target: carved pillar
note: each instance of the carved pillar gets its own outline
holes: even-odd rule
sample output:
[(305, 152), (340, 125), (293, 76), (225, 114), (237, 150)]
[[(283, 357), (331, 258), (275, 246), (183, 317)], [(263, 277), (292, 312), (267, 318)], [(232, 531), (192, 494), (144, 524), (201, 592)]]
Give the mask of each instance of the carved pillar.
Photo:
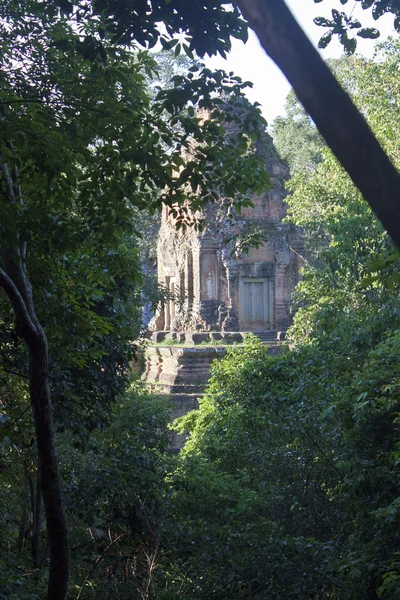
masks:
[(239, 285), (239, 271), (237, 261), (232, 255), (232, 251), (234, 247), (234, 242), (230, 241), (222, 250), (222, 262), (225, 269), (227, 280), (227, 289), (228, 303), (226, 309), (226, 315), (221, 324), (222, 331), (239, 331), (238, 307)]
[(275, 248), (276, 271), (275, 280), (275, 325), (277, 329), (285, 329), (290, 325), (289, 301), (286, 287), (288, 268), (292, 260), (292, 254), (288, 246), (286, 238), (283, 235), (276, 239)]

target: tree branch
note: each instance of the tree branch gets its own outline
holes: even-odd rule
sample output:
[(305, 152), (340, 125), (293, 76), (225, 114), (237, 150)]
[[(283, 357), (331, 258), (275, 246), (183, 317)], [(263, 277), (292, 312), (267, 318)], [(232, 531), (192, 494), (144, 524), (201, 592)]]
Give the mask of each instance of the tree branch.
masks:
[(27, 307), (23, 297), (22, 296), (17, 287), (12, 280), (4, 270), (0, 267), (0, 287), (2, 287), (9, 299), (15, 312), (17, 318), (20, 325), (25, 329), (28, 334), (36, 336), (38, 332), (36, 327), (31, 318)]
[(15, 201), (14, 189), (13, 180), (8, 167), (7, 163), (3, 163), (1, 166), (1, 170), (2, 170), (6, 185), (7, 190), (7, 194), (11, 202)]
[(237, 5), (257, 35), (263, 48), (287, 77), (300, 101), (313, 120), (329, 146), (349, 175), (396, 244), (400, 247), (400, 176), (375, 138), (369, 127), (345, 91), (344, 91), (298, 24), (283, 0), (236, 0)]
[(127, 533), (123, 533), (118, 535), (113, 539), (110, 542), (97, 558), (86, 576), (83, 583), (80, 588), (76, 597), (76, 600), (80, 600), (83, 591), (86, 584), (96, 568), (111, 547), (122, 538), (128, 535)]

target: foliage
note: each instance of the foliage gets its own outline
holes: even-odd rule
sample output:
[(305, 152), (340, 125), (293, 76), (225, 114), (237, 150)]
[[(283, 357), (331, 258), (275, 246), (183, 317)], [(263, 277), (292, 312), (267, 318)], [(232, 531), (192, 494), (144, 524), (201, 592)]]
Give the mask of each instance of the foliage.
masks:
[(282, 158), (288, 165), (293, 175), (299, 171), (306, 171), (311, 172), (321, 160), (321, 150), (326, 145), (324, 141), (313, 124), (311, 119), (298, 102), (293, 91), (287, 96), (285, 106), (286, 116), (276, 118), (273, 124), (273, 134), (274, 142), (279, 153)]
[(146, 393), (139, 384), (134, 383), (124, 397), (114, 407), (112, 424), (101, 432), (97, 432), (92, 435), (83, 451), (74, 447), (73, 440), (68, 434), (60, 440), (64, 450), (63, 471), (67, 511), (70, 515), (71, 545), (74, 557), (73, 579), (80, 598), (144, 598), (153, 585), (154, 571), (159, 563), (160, 527), (163, 517), (163, 478), (165, 469), (170, 459), (165, 453), (169, 440), (167, 425), (171, 408), (166, 398), (155, 398)]
[[(354, 211), (363, 211), (365, 215), (364, 227), (379, 227), (369, 210), (362, 201), (360, 195), (340, 168), (292, 91), (287, 98), (287, 116), (277, 118), (274, 124), (275, 141), (282, 156), (289, 164), (293, 178), (289, 183), (288, 188), (296, 191), (293, 200), (289, 199), (289, 210), (297, 224), (303, 228), (307, 245), (307, 262), (319, 268), (321, 253), (329, 242), (331, 233), (339, 234), (341, 218), (348, 214), (350, 220)], [(398, 42), (390, 38), (385, 43), (376, 46), (374, 60), (368, 60), (362, 57), (346, 57), (330, 61), (330, 66), (338, 80), (351, 96), (357, 107), (368, 121), (378, 139), (396, 165), (400, 163), (397, 143), (399, 122), (396, 77), (398, 66)], [(354, 230), (343, 235), (343, 241), (350, 242), (345, 252), (351, 262), (352, 244), (359, 245), (364, 233)], [(371, 263), (374, 268), (373, 252), (379, 252), (383, 249), (378, 247), (371, 251)], [(386, 253), (389, 258), (392, 252), (390, 242)], [(339, 257), (342, 251), (338, 246), (337, 251)], [(335, 221), (338, 226), (333, 230)]]
[[(237, 186), (257, 187), (261, 184), (254, 171), (262, 165), (249, 148), (250, 139), (263, 124), (259, 111), (242, 99), (243, 112), (235, 107), (244, 85), (237, 78), (226, 76), (220, 71), (214, 73), (191, 61), (191, 71), (186, 78), (178, 71), (169, 90), (166, 83), (157, 101), (148, 96), (148, 77), (155, 78), (160, 69), (148, 53), (128, 51), (121, 40), (114, 40), (116, 21), (104, 23), (106, 5), (80, 6), (66, 18), (74, 5), (65, 2), (60, 13), (56, 3), (24, 5), (14, 1), (11, 6), (3, 6), (1, 27), (4, 41), (1, 90), (2, 158), (15, 173), (18, 202), (5, 204), (1, 241), (6, 246), (20, 240), (28, 246), (27, 267), (33, 283), (37, 308), (49, 333), (52, 355), (62, 350), (64, 367), (82, 368), (95, 361), (100, 369), (106, 336), (115, 328), (115, 340), (123, 329), (126, 334), (125, 345), (138, 334), (140, 316), (129, 308), (139, 304), (140, 271), (137, 259), (137, 240), (143, 231), (143, 209), (158, 211), (162, 201), (181, 207), (180, 218), (186, 219), (186, 202), (192, 200), (198, 207), (219, 186), (220, 193), (237, 201)], [(229, 149), (222, 125), (224, 118), (242, 125), (244, 129)], [(211, 111), (208, 121), (195, 116), (196, 106)], [(118, 318), (126, 321), (119, 327), (115, 318), (116, 304), (123, 310)], [(5, 328), (12, 331), (12, 315), (8, 312)], [(98, 40), (91, 35), (96, 28), (100, 31)], [(110, 2), (108, 9), (121, 7)], [(232, 13), (230, 26), (238, 15)], [(113, 386), (110, 379), (103, 387)]]
[(231, 349), (228, 357), (214, 367), (212, 380), (198, 412), (190, 413), (179, 425), (191, 435), (171, 480), (182, 545), (175, 559), (185, 591), (183, 598), (263, 598), (267, 596), (291, 598), (375, 598), (378, 588), (383, 597), (391, 598), (396, 585), (386, 591), (384, 581), (396, 581), (397, 536), (389, 521), (398, 519), (398, 479), (394, 456), (398, 445), (398, 351), (399, 336), (397, 332), (368, 355), (367, 347), (348, 346), (346, 354), (338, 352), (344, 338), (318, 341), (277, 357), (266, 357), (263, 344), (251, 339), (245, 349)]
[(393, 162), (398, 166), (400, 158), (396, 141), (399, 131), (398, 105), (399, 99), (399, 92), (395, 77), (399, 67), (399, 40), (395, 38), (390, 38), (384, 42), (375, 46), (375, 52), (372, 60), (368, 60), (358, 56), (347, 59), (340, 59), (332, 62), (332, 66), (336, 76), (351, 96), (359, 111), (364, 115), (377, 138)]
[[(166, 398), (154, 398), (143, 390), (142, 386), (134, 382), (125, 395), (116, 402), (113, 408), (110, 425), (87, 436), (85, 445), (77, 444), (77, 437), (68, 431), (58, 436), (65, 501), (70, 528), (72, 563), (71, 598), (143, 598), (146, 590), (151, 588), (159, 558), (160, 527), (163, 517), (163, 479), (165, 470), (172, 458), (165, 452), (169, 442), (167, 426), (171, 408)], [(31, 471), (34, 475), (35, 458), (32, 454), (32, 430), (28, 437), (29, 426), (23, 423), (27, 438), (25, 443), (4, 445), (2, 469), (2, 493), (0, 497), (1, 525), (2, 529), (1, 546), (4, 562), (0, 564), (0, 577), (4, 577), (2, 591), (4, 598), (30, 600), (41, 597), (45, 583), (45, 569), (41, 573), (32, 569), (30, 558), (31, 534), (30, 493), (26, 478)], [(28, 503), (23, 540), (18, 540), (19, 521), (26, 501)], [(45, 530), (41, 529), (41, 561), (45, 561)], [(29, 455), (34, 459), (31, 467)]]
[[(324, 27), (328, 29), (322, 36), (319, 42), (319, 47), (324, 48), (328, 45), (334, 36), (338, 36), (340, 42), (343, 46), (346, 54), (350, 55), (354, 53), (357, 47), (357, 38), (349, 34), (355, 32), (358, 37), (370, 39), (377, 39), (380, 35), (379, 29), (372, 27), (364, 27), (360, 21), (352, 16), (352, 10), (350, 14), (336, 9), (332, 9), (332, 19), (327, 19), (323, 17), (317, 17), (313, 20), (316, 25)], [(400, 3), (396, 0), (355, 0), (360, 3), (363, 10), (371, 10), (372, 17), (376, 21), (388, 12), (394, 14), (394, 28), (398, 33), (400, 30)], [(340, 5), (346, 5), (349, 0), (340, 0)], [(315, 3), (323, 2), (323, 0), (314, 0)]]
[(38, 587), (44, 586), (44, 575), (37, 570), (35, 563), (37, 556), (34, 546), (35, 512), (35, 489), (37, 466), (37, 455), (34, 442), (35, 434), (28, 400), (29, 392), (26, 381), (10, 373), (2, 373), (0, 400), (0, 554), (0, 600), (36, 600), (40, 598)]
[[(355, 187), (329, 151), (325, 149), (323, 153), (323, 162), (318, 165), (310, 177), (306, 172), (299, 173), (290, 181), (289, 188), (293, 190), (293, 195), (288, 197), (290, 219), (303, 228), (307, 242), (307, 263), (299, 290), (299, 305), (306, 304), (307, 308), (298, 312), (296, 319), (296, 335), (300, 336), (300, 328), (307, 336), (312, 335), (311, 323), (317, 337), (328, 334), (331, 327), (345, 317), (353, 303), (359, 302), (359, 311), (354, 315), (354, 329), (361, 327), (379, 308), (385, 327), (390, 324), (391, 316), (396, 309), (395, 292), (399, 283), (395, 268), (398, 262), (397, 254), (391, 242)], [(396, 106), (397, 86), (393, 75), (398, 69), (399, 43), (390, 40), (377, 48), (378, 62), (355, 58), (335, 61), (334, 67), (339, 77), (352, 94), (355, 102), (368, 120), (375, 133), (396, 165), (399, 159), (396, 142), (400, 118)], [(330, 301), (331, 297), (335, 299), (332, 307)], [(321, 318), (326, 310), (326, 319)], [(350, 322), (345, 326), (353, 327)], [(356, 298), (363, 298), (362, 303)]]
[[(74, 596), (78, 598), (266, 598), (389, 598), (398, 596), (398, 379), (399, 313), (395, 267), (398, 259), (384, 233), (328, 152), (309, 180), (297, 179), (291, 216), (318, 237), (324, 230), (324, 243), (299, 292), (300, 311), (293, 332), (299, 347), (276, 358), (266, 358), (263, 346), (253, 340), (215, 367), (214, 378), (198, 412), (185, 417), (181, 426), (192, 434), (175, 467), (165, 453), (167, 409), (136, 388), (110, 412), (110, 404), (121, 390), (138, 324), (141, 287), (137, 239), (144, 224), (137, 216), (166, 202), (180, 226), (191, 222), (188, 204), (196, 211), (205, 202), (222, 196), (230, 204), (247, 205), (246, 192), (261, 190), (268, 178), (253, 145), (264, 125), (257, 107), (251, 107), (241, 94), (246, 85), (233, 76), (192, 64), (187, 75), (175, 73), (170, 87), (164, 86), (155, 98), (147, 83), (158, 68), (152, 56), (130, 45), (154, 46), (159, 41), (176, 54), (227, 52), (231, 35), (244, 40), (248, 31), (238, 12), (216, 0), (189, 6), (185, 0), (163, 0), (149, 8), (148, 2), (127, 4), (115, 0), (28, 2), (11, 1), (1, 7), (1, 186), (2, 222), (0, 233), (3, 265), (32, 314), (48, 333), (41, 338), (44, 369), (39, 374), (40, 401), (46, 392), (48, 346), (50, 350), (50, 378), (61, 454), (52, 464), (60, 464), (71, 528)], [(41, 481), (30, 414), (27, 359), (22, 321), (1, 298), (1, 445), (0, 546), (10, 559), (0, 563), (0, 578), (7, 598), (34, 598), (45, 590), (48, 563), (47, 538), (56, 522), (49, 520), (47, 534), (42, 523), (41, 499), (52, 482)], [(354, 82), (343, 66), (365, 112), (396, 161), (397, 115), (384, 127), (382, 118), (396, 99), (397, 50), (395, 43), (380, 65), (365, 64)], [(36, 357), (29, 346), (31, 365)], [(170, 39), (179, 30), (182, 39)]]
[[(0, 70), (0, 201), (2, 206), (0, 283), (14, 310), (2, 304), (2, 317), (5, 379), (16, 373), (29, 377), (29, 400), (33, 407), (39, 459), (33, 515), (33, 562), (37, 567), (42, 491), (46, 513), (50, 552), (49, 599), (66, 597), (68, 574), (67, 526), (64, 518), (52, 422), (52, 397), (57, 430), (79, 432), (82, 444), (90, 431), (105, 425), (110, 417), (110, 405), (125, 384), (128, 365), (134, 351), (133, 342), (140, 330), (141, 279), (137, 240), (142, 230), (137, 211), (157, 212), (163, 202), (171, 207), (180, 225), (190, 222), (188, 206), (198, 209), (204, 202), (223, 194), (231, 203), (249, 202), (244, 193), (259, 189), (266, 179), (263, 164), (251, 147), (265, 125), (257, 107), (252, 107), (243, 96), (244, 84), (237, 78), (193, 64), (185, 77), (176, 73), (169, 88), (160, 90), (156, 99), (148, 83), (158, 68), (152, 56), (131, 46), (133, 42), (149, 47), (160, 39), (165, 47), (175, 45), (176, 56), (182, 47), (169, 39), (179, 28), (191, 37), (183, 48), (188, 53), (223, 52), (230, 47), (230, 35), (245, 38), (246, 28), (237, 10), (227, 11), (216, 3), (209, 14), (186, 10), (181, 0), (161, 4), (149, 14), (146, 2), (139, 7), (122, 7), (121, 2), (21, 2), (15, 0), (0, 7), (2, 51)], [(26, 394), (5, 404), (5, 417), (28, 401)], [(236, 132), (226, 133), (225, 122), (237, 124)], [(198, 108), (207, 111), (208, 119), (198, 115)], [(161, 34), (157, 24), (164, 20), (165, 32)]]
[[(398, 67), (398, 41), (390, 37), (386, 42), (376, 45), (372, 61), (360, 56), (344, 57), (327, 61), (339, 82), (349, 94), (359, 110), (368, 121), (379, 141), (392, 159), (397, 163), (399, 159), (396, 141), (398, 134), (399, 121), (397, 117), (398, 93), (396, 82), (396, 75)], [(290, 167), (292, 175), (304, 170), (309, 176), (322, 160), (322, 151), (326, 144), (292, 90), (287, 97), (285, 107), (286, 117), (277, 117), (273, 124), (274, 142), (280, 154)]]

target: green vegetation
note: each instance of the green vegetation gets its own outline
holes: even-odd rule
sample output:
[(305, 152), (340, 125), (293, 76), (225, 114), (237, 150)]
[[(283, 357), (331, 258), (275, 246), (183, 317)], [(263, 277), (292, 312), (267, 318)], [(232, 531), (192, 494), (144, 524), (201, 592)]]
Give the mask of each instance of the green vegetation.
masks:
[[(180, 419), (179, 429), (191, 435), (171, 477), (177, 517), (187, 535), (180, 538), (187, 543), (175, 559), (187, 588), (183, 598), (329, 598), (354, 600), (400, 598), (399, 541), (399, 425), (400, 403), (399, 352), (400, 348), (399, 257), (385, 232), (329, 151), (323, 150), (322, 161), (310, 171), (306, 163), (291, 182), (290, 219), (304, 227), (313, 243), (296, 297), (298, 309), (291, 335), (295, 348), (277, 357), (267, 357), (256, 337), (215, 366), (208, 390), (200, 402), (200, 410)], [(397, 162), (395, 139), (400, 118), (395, 100), (398, 88), (390, 82), (399, 65), (399, 43), (389, 42), (379, 49), (380, 62), (353, 60), (338, 65), (344, 76), (351, 73), (352, 91), (361, 110), (371, 117), (370, 124)], [(382, 110), (390, 100), (391, 110)]]
[(151, 343), (152, 346), (168, 347), (170, 346), (189, 347), (193, 348), (198, 347), (208, 347), (221, 346), (228, 347), (232, 346), (243, 345), (245, 341), (238, 341), (234, 340), (230, 341), (225, 339), (217, 340), (205, 340), (199, 343), (182, 342), (176, 339), (172, 339), (170, 340), (166, 339), (156, 343)]
[[(261, 598), (265, 597), (362, 599), (399, 597), (398, 547), (399, 491), (398, 485), (399, 397), (398, 355), (400, 338), (398, 332), (386, 337), (371, 348), (336, 333), (336, 338), (302, 345), (298, 350), (266, 359), (261, 344), (254, 339), (240, 354), (236, 351), (214, 368), (214, 375), (199, 412), (190, 414), (181, 421), (181, 427), (192, 433), (171, 480), (175, 492), (176, 514), (187, 534), (180, 542), (186, 542), (174, 563), (180, 565), (182, 581), (191, 580), (184, 598)], [(346, 352), (339, 352), (345, 342)]]
[[(245, 193), (263, 188), (268, 178), (262, 161), (252, 149), (265, 125), (257, 107), (250, 105), (242, 93), (247, 84), (220, 71), (214, 73), (194, 60), (183, 77), (176, 71), (171, 81), (156, 94), (150, 82), (161, 81), (155, 58), (136, 45), (153, 47), (160, 39), (164, 48), (180, 53), (181, 45), (169, 35), (183, 29), (191, 34), (191, 47), (183, 45), (187, 55), (222, 52), (230, 47), (230, 36), (246, 39), (247, 29), (238, 12), (217, 8), (196, 34), (196, 10), (182, 20), (170, 4), (149, 15), (145, 2), (140, 8), (142, 19), (119, 2), (13, 1), (0, 4), (2, 51), (0, 62), (0, 201), (3, 219), (0, 229), (1, 343), (3, 390), (1, 401), (5, 429), (0, 438), (7, 448), (20, 447), (20, 418), (32, 407), (33, 423), (28, 430), (33, 441), (31, 462), (37, 466), (30, 493), (32, 518), (32, 562), (35, 569), (48, 562), (39, 558), (42, 500), (49, 547), (48, 600), (64, 600), (68, 591), (70, 547), (55, 433), (69, 430), (80, 436), (82, 445), (90, 431), (106, 425), (110, 418), (110, 406), (126, 383), (127, 366), (134, 350), (131, 342), (139, 335), (142, 276), (138, 252), (150, 255), (152, 250), (136, 240), (151, 223), (141, 215), (145, 211), (156, 213), (163, 203), (170, 207), (179, 227), (189, 224), (188, 205), (195, 210), (222, 194), (231, 204), (249, 203)], [(167, 33), (160, 33), (154, 18), (165, 23)], [(210, 112), (207, 120), (198, 118), (199, 109)], [(225, 121), (235, 125), (228, 133), (222, 125)], [(204, 30), (208, 41), (204, 48)]]
[[(152, 573), (157, 563), (159, 532), (163, 518), (164, 473), (171, 459), (166, 451), (169, 440), (167, 424), (171, 412), (167, 398), (155, 398), (146, 393), (137, 383), (133, 383), (123, 397), (114, 404), (109, 425), (92, 432), (82, 445), (72, 431), (57, 434), (65, 505), (69, 522), (72, 565), (70, 591), (70, 598), (142, 598), (152, 579)], [(19, 445), (3, 443), (2, 480), (0, 500), (1, 527), (0, 598), (10, 600), (24, 600), (42, 598), (46, 586), (47, 556), (43, 523), (40, 527), (37, 565), (32, 565), (31, 554), (33, 542), (32, 506), (36, 468), (28, 431), (26, 442)]]
[(279, 153), (290, 167), (291, 175), (300, 171), (307, 172), (312, 172), (318, 163), (322, 161), (321, 151), (325, 144), (324, 140), (319, 134), (311, 119), (300, 105), (293, 91), (291, 91), (288, 96), (285, 105), (286, 117), (277, 117), (273, 124), (273, 136), (274, 142)]
[[(295, 143), (304, 144), (305, 161), (297, 163), (289, 209), (291, 221), (305, 228), (310, 253), (295, 300), (298, 310), (291, 334), (295, 348), (269, 358), (256, 338), (233, 350), (217, 365), (200, 409), (179, 420), (179, 429), (190, 433), (186, 448), (178, 457), (168, 454), (168, 403), (147, 393), (138, 382), (128, 387), (128, 365), (140, 327), (143, 280), (139, 257), (153, 255), (146, 235), (162, 202), (169, 206), (179, 226), (189, 225), (187, 201), (194, 210), (221, 195), (234, 205), (249, 205), (244, 193), (262, 190), (268, 176), (252, 145), (265, 125), (258, 110), (243, 97), (244, 84), (234, 76), (205, 69), (193, 56), (228, 52), (231, 36), (245, 40), (248, 30), (238, 11), (212, 0), (187, 6), (187, 0), (162, 0), (149, 11), (147, 3), (13, 0), (1, 4), (0, 117), (0, 251), (0, 493), (0, 600), (151, 600), (220, 600), (280, 598), (357, 600), (400, 597), (399, 542), (399, 377), (400, 323), (398, 255), (384, 230), (329, 150), (316, 153), (307, 135), (313, 124), (295, 110), (289, 117), (302, 120)], [(398, 42), (383, 45), (376, 61), (338, 62), (337, 72), (395, 164), (399, 164)], [(159, 41), (178, 56), (183, 51), (192, 61), (186, 72), (160, 73), (156, 58), (137, 46), (153, 47)], [(198, 119), (196, 109), (208, 110), (210, 120)], [(163, 89), (155, 93), (154, 80), (163, 80)], [(291, 135), (281, 122), (282, 139)]]

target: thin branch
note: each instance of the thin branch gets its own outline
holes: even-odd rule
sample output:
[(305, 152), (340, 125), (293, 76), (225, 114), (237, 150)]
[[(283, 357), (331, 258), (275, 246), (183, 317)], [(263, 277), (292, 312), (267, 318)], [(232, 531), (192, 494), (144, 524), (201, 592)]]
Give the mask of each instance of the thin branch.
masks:
[(12, 280), (4, 270), (0, 267), (0, 287), (2, 287), (8, 297), (21, 324), (25, 328), (32, 334), (36, 336), (38, 332), (36, 327), (32, 320), (25, 302), (17, 287)]
[(0, 101), (0, 106), (4, 106), (16, 104), (36, 104), (46, 106), (53, 105), (54, 108), (61, 109), (65, 110), (70, 107), (83, 109), (104, 115), (108, 114), (107, 112), (99, 108), (96, 108), (84, 103), (75, 102), (71, 102), (67, 105), (63, 104), (58, 101), (49, 103), (42, 99), (38, 99), (20, 98), (22, 99)]
[(29, 411), (30, 411), (31, 407), (32, 406), (28, 405), (23, 412), (12, 421), (11, 424), (13, 426), (20, 420), (21, 420), (24, 415)]
[(314, 269), (313, 268), (309, 262), (305, 259), (305, 257), (300, 254), (290, 246), (289, 245), (289, 250), (291, 251), (299, 257), (306, 265), (312, 269)]
[(6, 184), (7, 190), (7, 195), (9, 198), (10, 202), (15, 202), (14, 188), (13, 183), (12, 177), (9, 171), (7, 163), (3, 163), (1, 166), (1, 169), (3, 173)]
[(98, 565), (112, 546), (113, 545), (123, 537), (127, 536), (129, 534), (127, 533), (123, 533), (125, 534), (121, 534), (112, 540), (108, 545), (98, 557), (87, 575), (76, 597), (76, 600), (80, 600), (83, 590), (90, 577)]
[(309, 439), (315, 446), (319, 451), (325, 459), (330, 467), (336, 472), (342, 482), (344, 481), (344, 476), (328, 456), (322, 447), (319, 443), (311, 434), (306, 426), (300, 422), (298, 418), (300, 426), (303, 430)]

